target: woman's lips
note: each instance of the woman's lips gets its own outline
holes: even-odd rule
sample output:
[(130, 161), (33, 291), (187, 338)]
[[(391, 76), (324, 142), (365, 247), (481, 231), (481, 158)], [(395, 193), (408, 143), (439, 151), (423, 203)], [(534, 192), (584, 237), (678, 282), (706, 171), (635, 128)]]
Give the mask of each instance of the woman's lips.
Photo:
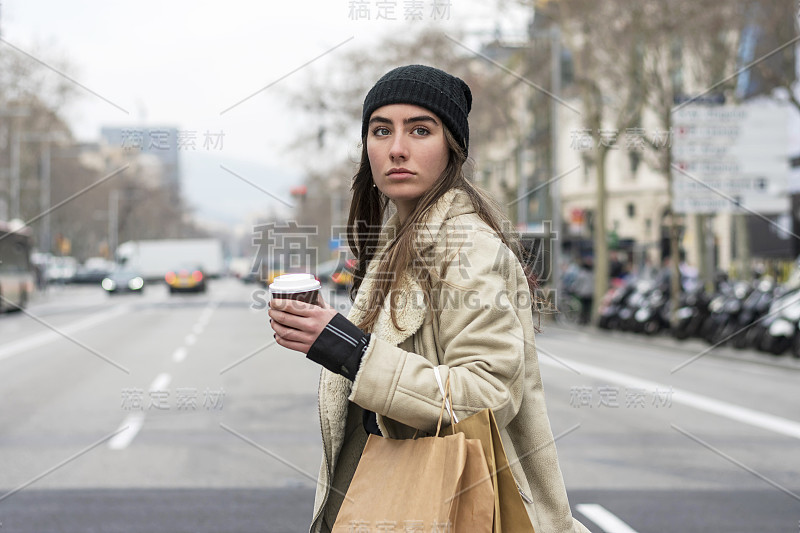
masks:
[(402, 168), (394, 168), (389, 171), (386, 174), (389, 179), (401, 180), (410, 178), (415, 174), (408, 169)]
[(392, 173), (388, 173), (388, 178), (391, 180), (399, 180), (408, 179), (412, 177), (414, 173), (406, 172), (396, 172)]

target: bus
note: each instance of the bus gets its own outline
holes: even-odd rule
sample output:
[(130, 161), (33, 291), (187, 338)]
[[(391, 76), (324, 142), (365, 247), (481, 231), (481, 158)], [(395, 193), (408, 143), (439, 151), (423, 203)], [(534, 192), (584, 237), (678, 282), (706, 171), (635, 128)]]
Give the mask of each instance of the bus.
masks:
[(31, 251), (31, 229), (20, 222), (6, 222), (0, 221), (0, 311), (18, 311), (25, 308), (34, 290), (35, 282), (35, 273), (30, 259)]

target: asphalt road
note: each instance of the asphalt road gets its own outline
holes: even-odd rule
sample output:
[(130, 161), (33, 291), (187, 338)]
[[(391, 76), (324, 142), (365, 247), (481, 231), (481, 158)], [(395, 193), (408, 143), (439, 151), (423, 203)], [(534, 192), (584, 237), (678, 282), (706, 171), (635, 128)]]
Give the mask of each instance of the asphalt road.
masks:
[[(170, 296), (162, 286), (149, 286), (143, 296), (108, 297), (97, 287), (54, 288), (32, 303), (27, 313), (0, 315), (0, 532), (220, 532), (304, 532), (309, 522), (320, 452), (316, 391), (319, 371), (315, 365), (273, 343), (258, 287), (231, 280), (212, 280), (208, 294)], [(800, 414), (798, 403), (799, 364), (759, 354), (719, 350), (703, 355), (704, 344), (547, 326), (537, 339), (550, 416), (573, 512), (594, 532), (794, 532), (800, 529)], [(332, 302), (346, 311), (347, 302), (333, 297)]]

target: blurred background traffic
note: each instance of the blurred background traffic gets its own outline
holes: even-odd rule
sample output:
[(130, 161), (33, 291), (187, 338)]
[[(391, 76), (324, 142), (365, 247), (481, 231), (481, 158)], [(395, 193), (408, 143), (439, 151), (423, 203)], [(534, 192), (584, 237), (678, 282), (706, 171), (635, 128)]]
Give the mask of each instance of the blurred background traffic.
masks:
[[(796, 96), (796, 6), (789, 0), (762, 2), (596, 2), (572, 0), (474, 6), (435, 2), (423, 10), (406, 4), (350, 3), (328, 27), (343, 36), (294, 71), (264, 71), (266, 86), (243, 87), (242, 76), (221, 77), (228, 101), (193, 113), (168, 99), (178, 93), (150, 80), (112, 81), (100, 71), (108, 65), (96, 37), (67, 35), (64, 23), (37, 21), (35, 8), (11, 2), (2, 7), (0, 55), (4, 74), (0, 87), (0, 229), (15, 242), (1, 238), (3, 308), (22, 305), (51, 283), (101, 283), (114, 268), (149, 269), (142, 278), (164, 279), (170, 269), (198, 269), (213, 278), (222, 275), (264, 279), (272, 270), (347, 270), (349, 255), (344, 227), (354, 160), (357, 156), (360, 103), (370, 82), (396, 64), (427, 61), (463, 77), (473, 89), (475, 106), (471, 114), (473, 179), (486, 188), (522, 233), (554, 310), (564, 308), (575, 293), (563, 285), (579, 266), (592, 271), (592, 287), (577, 298), (592, 299), (581, 322), (600, 323), (601, 304), (614, 282), (652, 277), (663, 268), (670, 268), (668, 324), (673, 324), (685, 286), (676, 281), (688, 268), (707, 297), (718, 291), (720, 276), (752, 284), (764, 277), (780, 288), (790, 279), (800, 250), (798, 204), (800, 152), (800, 105)], [(173, 244), (190, 239), (219, 243), (213, 260), (180, 254)], [(277, 8), (261, 13), (269, 24), (303, 21), (299, 13)], [(135, 265), (160, 245), (170, 266)], [(220, 69), (224, 53), (210, 53), (204, 74)], [(289, 235), (303, 247), (282, 247), (271, 235)], [(95, 63), (84, 64), (68, 45), (74, 37), (76, 45)], [(139, 66), (145, 73), (166, 61), (154, 58)], [(135, 14), (140, 24), (162, 28), (144, 14)], [(201, 9), (191, 28), (215, 13)], [(100, 23), (104, 13), (84, 13)], [(224, 21), (217, 30), (225, 35), (230, 22)], [(324, 22), (309, 16), (309, 28)], [(85, 84), (74, 77), (87, 70)], [(131, 48), (117, 45), (122, 58)]]

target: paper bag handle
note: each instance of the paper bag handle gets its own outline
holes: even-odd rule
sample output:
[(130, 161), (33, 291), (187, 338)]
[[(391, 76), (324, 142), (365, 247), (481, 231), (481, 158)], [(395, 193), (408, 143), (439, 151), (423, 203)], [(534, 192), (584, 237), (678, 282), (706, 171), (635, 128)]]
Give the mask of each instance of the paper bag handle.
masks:
[(442, 379), (440, 373), (439, 367), (434, 367), (433, 369), (438, 386), (441, 393), (443, 397), (445, 406), (452, 419), (454, 423), (460, 423), (452, 408), (449, 400), (451, 397), (449, 387), (449, 374), (447, 381), (447, 391), (442, 383)]
[[(440, 410), (435, 436), (438, 437), (440, 432), (444, 411), (445, 413), (445, 404), (447, 400), (447, 396), (449, 393), (449, 376), (445, 386), (445, 392), (443, 401)], [(452, 429), (452, 423), (451, 426)]]
[(438, 367), (434, 367), (434, 373), (441, 393), (443, 397), (442, 405), (437, 426), (436, 436), (438, 436), (441, 428), (441, 424), (445, 408), (446, 408), (451, 417), (452, 423), (459, 423), (458, 419), (453, 410), (450, 404), (451, 397), (450, 390), (450, 378), (449, 374), (445, 385), (443, 387), (440, 373)]

